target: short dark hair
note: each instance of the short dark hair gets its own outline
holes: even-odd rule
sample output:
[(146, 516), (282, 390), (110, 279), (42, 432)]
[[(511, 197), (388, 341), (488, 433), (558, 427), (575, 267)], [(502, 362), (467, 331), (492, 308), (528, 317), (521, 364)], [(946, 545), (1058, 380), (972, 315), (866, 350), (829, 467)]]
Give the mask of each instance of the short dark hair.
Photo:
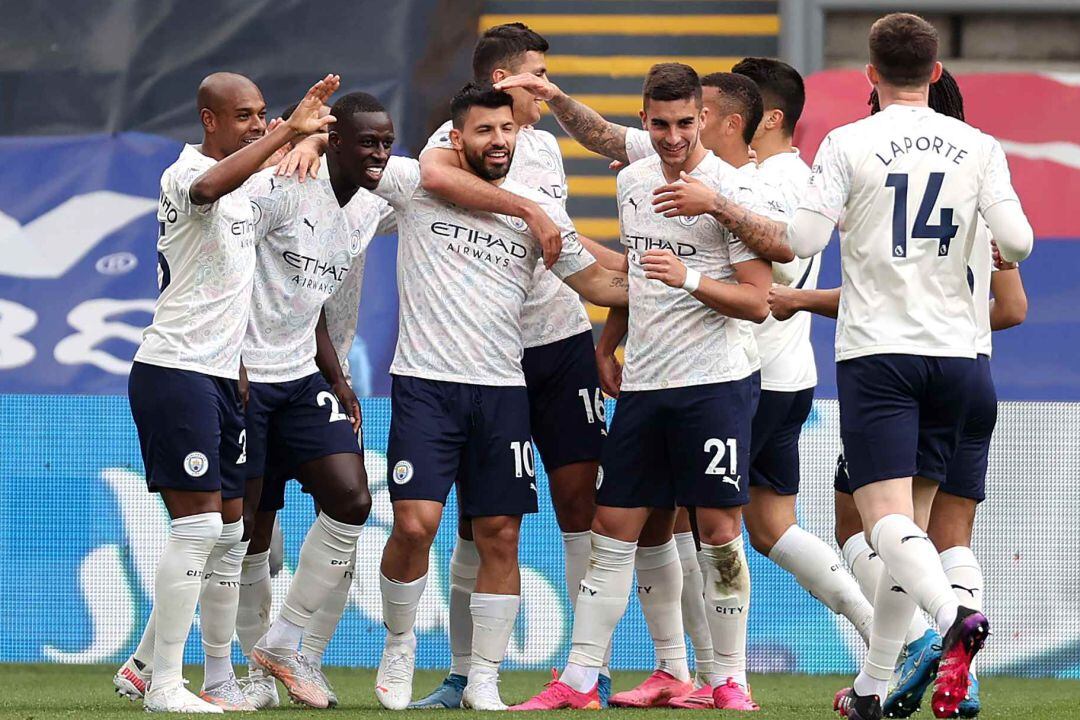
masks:
[(475, 46), (472, 62), (474, 80), (478, 82), (490, 82), (493, 71), (499, 68), (509, 69), (519, 57), (530, 51), (545, 53), (549, 50), (549, 44), (543, 37), (520, 22), (514, 22), (492, 27), (483, 33)]
[(805, 89), (803, 79), (795, 68), (781, 61), (769, 58), (748, 57), (742, 60), (731, 69), (733, 73), (746, 76), (757, 85), (761, 93), (765, 109), (780, 109), (783, 113), (783, 133), (788, 136), (792, 136), (805, 104)]
[(665, 101), (685, 100), (693, 98), (700, 108), (702, 99), (701, 81), (696, 71), (689, 66), (681, 63), (658, 63), (651, 67), (644, 81), (642, 93), (644, 104), (650, 100)]
[(281, 119), (288, 120), (296, 109), (299, 103), (294, 102), (286, 107), (280, 114)]
[(471, 82), (465, 85), (452, 99), (450, 107), (453, 127), (460, 130), (463, 124), (463, 120), (469, 109), (476, 106), (492, 109), (503, 107), (513, 107), (513, 99), (507, 92), (495, 90), (490, 82), (485, 83)]
[(346, 94), (337, 99), (331, 108), (331, 114), (338, 120), (360, 113), (386, 112), (385, 108), (376, 97), (368, 93), (359, 91)]
[(728, 72), (721, 72), (708, 74), (702, 80), (703, 85), (717, 88), (720, 94), (724, 114), (739, 114), (744, 122), (743, 139), (749, 145), (764, 114), (764, 106), (761, 92), (755, 82), (744, 75)]
[[(928, 106), (936, 112), (965, 122), (964, 104), (960, 88), (955, 78), (947, 69), (943, 68), (941, 75), (937, 82), (930, 85), (928, 97)], [(875, 114), (881, 110), (877, 90), (873, 89), (868, 102), (871, 108), (871, 114)]]
[(869, 48), (870, 62), (885, 82), (898, 87), (911, 87), (926, 84), (929, 80), (938, 55), (939, 39), (937, 31), (934, 26), (919, 16), (908, 13), (892, 13), (879, 19), (872, 25), (869, 36)]

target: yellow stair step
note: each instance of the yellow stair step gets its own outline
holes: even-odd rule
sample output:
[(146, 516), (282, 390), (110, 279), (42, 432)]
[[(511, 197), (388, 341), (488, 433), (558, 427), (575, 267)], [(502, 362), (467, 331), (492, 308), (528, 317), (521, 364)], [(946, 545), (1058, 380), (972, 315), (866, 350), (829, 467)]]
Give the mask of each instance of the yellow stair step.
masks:
[(588, 238), (600, 241), (618, 239), (620, 235), (619, 228), (619, 223), (617, 218), (576, 217), (573, 220), (576, 230)]
[(598, 76), (621, 77), (643, 77), (654, 64), (665, 62), (678, 62), (691, 66), (701, 75), (717, 72), (726, 72), (742, 58), (734, 57), (688, 56), (645, 56), (627, 55), (593, 56), (548, 54), (546, 58), (548, 70), (556, 79), (560, 76)]
[(781, 26), (777, 14), (687, 14), (683, 15), (645, 14), (485, 14), (480, 17), (480, 31), (494, 26), (514, 22), (522, 22), (540, 34), (565, 35), (673, 36), (764, 36), (777, 35)]
[(638, 94), (574, 94), (573, 98), (603, 115), (637, 116), (642, 107), (642, 96)]
[(616, 177), (614, 172), (609, 176), (598, 176), (572, 175), (567, 178), (570, 196), (575, 197), (616, 197)]

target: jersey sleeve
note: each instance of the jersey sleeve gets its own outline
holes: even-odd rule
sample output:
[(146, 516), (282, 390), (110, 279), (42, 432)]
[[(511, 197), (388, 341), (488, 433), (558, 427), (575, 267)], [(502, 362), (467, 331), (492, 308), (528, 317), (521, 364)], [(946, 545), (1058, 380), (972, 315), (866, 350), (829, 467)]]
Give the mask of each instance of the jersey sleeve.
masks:
[(450, 122), (446, 122), (435, 131), (429, 138), (419, 154), (421, 155), (431, 149), (453, 149), (449, 132), (452, 126)]
[(255, 183), (248, 186), (249, 197), (258, 209), (255, 226), (256, 239), (261, 240), (269, 233), (296, 218), (302, 189), (298, 180), (291, 178), (276, 178), (272, 181)]
[(650, 138), (649, 133), (645, 130), (639, 128), (627, 127), (625, 137), (625, 149), (629, 162), (632, 163), (649, 156), (655, 154)]
[(544, 131), (536, 131), (544, 144), (553, 155), (555, 159), (555, 165), (559, 175), (562, 189), (561, 203), (565, 209), (568, 199), (568, 185), (564, 161), (557, 139), (551, 133)]
[(556, 207), (554, 203), (543, 205), (552, 220), (560, 230), (562, 238), (562, 249), (558, 259), (551, 269), (560, 279), (564, 279), (585, 269), (596, 262), (594, 257), (587, 251), (581, 243), (572, 221), (561, 206)]
[(190, 196), (190, 190), (193, 183), (208, 169), (192, 166), (171, 168), (162, 175), (161, 182), (161, 191), (179, 212), (185, 215), (200, 214), (206, 214), (214, 207), (215, 203), (200, 205), (193, 203)]
[(376, 236), (392, 233), (397, 231), (397, 215), (395, 210), (388, 202), (381, 201), (379, 211), (379, 218), (375, 233)]
[(406, 204), (421, 183), (419, 163), (414, 159), (397, 156), (393, 156), (389, 160), (384, 170), (378, 186), (373, 193), (387, 201), (394, 209), (400, 209)]
[(740, 182), (734, 194), (734, 201), (754, 213), (786, 224), (790, 219), (787, 209), (787, 204), (781, 189), (758, 175), (754, 175)]
[(839, 221), (844, 209), (851, 187), (852, 169), (834, 131), (826, 136), (816, 156), (807, 185), (799, 207), (820, 214), (835, 223)]
[(1011, 183), (1011, 176), (1005, 153), (999, 141), (988, 136), (989, 143), (986, 161), (982, 169), (979, 193), (979, 210), (984, 213), (988, 207), (1003, 201), (1010, 200), (1020, 201)]

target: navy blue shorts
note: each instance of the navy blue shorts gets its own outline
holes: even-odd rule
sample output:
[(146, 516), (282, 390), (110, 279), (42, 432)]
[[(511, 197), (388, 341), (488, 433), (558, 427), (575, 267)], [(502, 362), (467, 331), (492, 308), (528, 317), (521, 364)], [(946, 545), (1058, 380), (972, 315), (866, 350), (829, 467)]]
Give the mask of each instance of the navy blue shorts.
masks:
[(752, 424), (750, 460), (750, 485), (768, 487), (780, 495), (795, 495), (799, 492), (800, 472), (799, 440), (802, 428), (811, 411), (814, 392), (813, 387), (795, 392), (785, 392), (762, 390)]
[(190, 371), (134, 362), (129, 377), (129, 400), (132, 414), (138, 433), (148, 486), (151, 491), (166, 489), (209, 492), (220, 491), (223, 499), (243, 498), (245, 488), (246, 432), (237, 381)]
[[(360, 453), (360, 446), (347, 416), (347, 409), (343, 408), (320, 373), (314, 373), (301, 379), (276, 383), (251, 382), (246, 415), (249, 461), (246, 475), (250, 478), (264, 477), (263, 494), (267, 493), (267, 478), (285, 475), (290, 477), (301, 464), (338, 453)], [(273, 453), (268, 452), (268, 439), (272, 439)], [(268, 462), (271, 457), (273, 461), (273, 469)]]
[(538, 508), (534, 472), (534, 459), (530, 437), (528, 393), (523, 386), (484, 386), (393, 375), (391, 396), (392, 412), (387, 454), (388, 482), (391, 500), (428, 500), (444, 503), (452, 486), (457, 485), (459, 507), (462, 517), (517, 516), (536, 512)]
[(881, 354), (837, 362), (837, 384), (840, 406), (841, 435), (852, 491), (877, 481), (918, 475), (939, 483), (945, 481), (947, 468), (955, 453), (971, 396), (976, 364), (975, 359), (894, 354)]
[(749, 499), (749, 453), (755, 389), (760, 377), (756, 374), (738, 381), (658, 390), (622, 392), (618, 400), (608, 439), (605, 444), (598, 483), (597, 504), (612, 507), (640, 507), (673, 508), (677, 506), (719, 508), (745, 505)]
[(603, 393), (600, 387), (591, 330), (546, 345), (524, 349), (522, 364), (528, 392), (532, 438), (548, 471), (577, 462), (599, 461), (606, 429)]
[(834, 475), (834, 491), (850, 495), (853, 493), (851, 486), (846, 460), (842, 451), (838, 458)]
[[(285, 439), (281, 437), (279, 429), (271, 424), (268, 434), (265, 471), (263, 477), (263, 484), (258, 507), (258, 512), (276, 512), (284, 508), (287, 481), (297, 479), (298, 466), (290, 464)], [(363, 429), (354, 439), (358, 446), (360, 455), (364, 454), (363, 433)], [(303, 492), (308, 492), (307, 488), (302, 487)]]
[(990, 369), (990, 357), (980, 354), (976, 360), (976, 373), (967, 415), (956, 451), (948, 466), (946, 478), (940, 487), (940, 491), (979, 502), (985, 500), (985, 485), (991, 437), (997, 421), (997, 396)]

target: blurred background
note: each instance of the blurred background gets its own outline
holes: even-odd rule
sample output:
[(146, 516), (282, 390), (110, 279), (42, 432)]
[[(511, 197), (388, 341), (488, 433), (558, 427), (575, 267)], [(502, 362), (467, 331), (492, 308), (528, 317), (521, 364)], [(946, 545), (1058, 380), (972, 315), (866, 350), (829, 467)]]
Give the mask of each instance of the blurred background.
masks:
[[(399, 154), (415, 154), (447, 115), (449, 96), (467, 80), (476, 33), (501, 22), (522, 21), (549, 39), (549, 74), (562, 88), (614, 121), (636, 126), (642, 76), (654, 62), (677, 59), (704, 73), (727, 70), (745, 55), (785, 58), (806, 76), (808, 103), (795, 140), (809, 162), (828, 129), (867, 115), (866, 36), (872, 20), (894, 9), (919, 12), (936, 25), (942, 38), (941, 60), (959, 79), (970, 123), (1000, 138), (1038, 240), (1022, 271), (1030, 302), (1026, 324), (995, 336), (993, 370), (1003, 408), (991, 459), (991, 499), (982, 510), (976, 547), (991, 583), (986, 602), (1006, 629), (987, 653), (992, 671), (1080, 677), (1080, 608), (1074, 558), (1061, 550), (1058, 538), (1077, 537), (1080, 463), (1080, 325), (1080, 214), (1080, 1), (671, 0), (320, 0), (118, 0), (0, 1), (0, 315), (0, 581), (0, 661), (112, 662), (126, 656), (148, 612), (155, 553), (164, 539), (163, 509), (144, 490), (136, 440), (125, 397), (128, 369), (156, 296), (155, 250), (158, 179), (185, 143), (201, 139), (194, 91), (202, 76), (221, 69), (242, 73), (259, 83), (273, 116), (327, 71), (342, 75), (342, 92), (362, 89), (382, 98), (396, 122)], [(373, 557), (381, 550), (389, 517), (383, 452), (389, 416), (387, 371), (397, 333), (394, 236), (371, 243), (352, 366), (358, 394), (364, 395), (368, 462), (377, 504), (363, 542)], [(854, 666), (859, 643), (787, 577), (755, 555), (751, 669), (846, 671)], [(549, 667), (564, 651), (568, 627), (555, 520), (548, 506), (527, 525), (525, 608), (510, 659), (516, 666)], [(813, 335), (820, 379), (814, 414), (804, 436), (803, 523), (823, 537), (831, 537), (831, 473), (838, 447), (831, 321), (815, 320)], [(614, 173), (545, 117), (539, 125), (559, 136), (569, 178), (569, 209), (581, 233), (612, 244), (618, 239)], [(371, 664), (381, 644), (375, 576), (360, 579), (327, 662)], [(421, 665), (445, 662), (445, 577), (434, 574), (425, 603)], [(616, 666), (649, 667), (645, 624), (631, 612), (616, 639)], [(292, 490), (284, 517), (288, 568), (311, 517), (311, 507)], [(840, 284), (835, 242), (826, 253), (820, 287)], [(452, 539), (447, 534), (434, 549), (445, 565)], [(589, 308), (594, 323), (602, 324), (605, 312)]]

